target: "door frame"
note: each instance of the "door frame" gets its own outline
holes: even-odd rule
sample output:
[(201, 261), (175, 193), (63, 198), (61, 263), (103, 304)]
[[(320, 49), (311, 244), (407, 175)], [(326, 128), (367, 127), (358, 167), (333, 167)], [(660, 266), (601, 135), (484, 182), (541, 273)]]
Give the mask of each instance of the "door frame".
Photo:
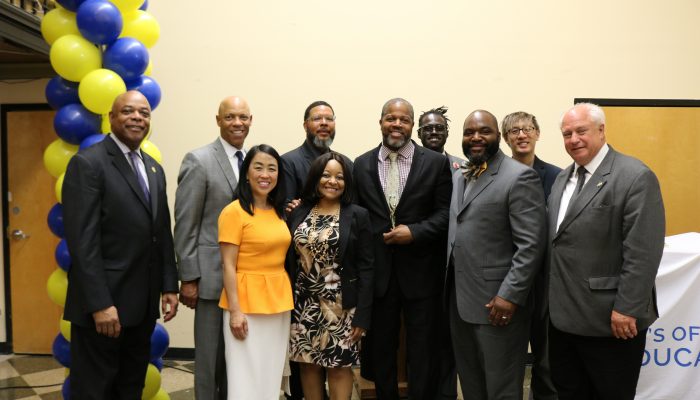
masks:
[(8, 187), (8, 169), (7, 162), (8, 158), (7, 139), (8, 134), (7, 119), (7, 114), (11, 112), (22, 111), (49, 111), (53, 110), (47, 103), (28, 103), (26, 104), (0, 104), (0, 156), (1, 160), (0, 167), (1, 176), (0, 195), (2, 199), (2, 215), (1, 219), (2, 223), (2, 272), (4, 280), (4, 296), (1, 300), (4, 304), (0, 303), (0, 310), (4, 311), (1, 317), (4, 321), (5, 325), (5, 342), (0, 342), (0, 354), (8, 354), (13, 352), (12, 339), (12, 307), (10, 274), (11, 270), (9, 251), (9, 240), (7, 237), (6, 232), (9, 222), (8, 197), (7, 199)]

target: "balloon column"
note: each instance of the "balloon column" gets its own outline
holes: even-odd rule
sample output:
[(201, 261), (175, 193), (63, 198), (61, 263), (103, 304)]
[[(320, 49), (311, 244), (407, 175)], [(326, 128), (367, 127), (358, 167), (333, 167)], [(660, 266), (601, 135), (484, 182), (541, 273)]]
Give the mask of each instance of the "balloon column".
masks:
[[(161, 101), (161, 88), (150, 75), (152, 66), (148, 50), (159, 40), (160, 28), (156, 20), (147, 11), (149, 0), (59, 0), (56, 8), (45, 15), (41, 24), (42, 35), (50, 46), (50, 63), (58, 75), (48, 82), (45, 93), (49, 105), (56, 110), (53, 127), (59, 137), (44, 150), (44, 166), (57, 180), (55, 189), (57, 202), (48, 213), (48, 223), (50, 231), (61, 239), (55, 251), (55, 257), (58, 267), (47, 280), (47, 294), (53, 302), (63, 307), (65, 303), (71, 257), (64, 237), (63, 212), (61, 193), (63, 178), (70, 158), (79, 151), (101, 141), (109, 131), (109, 112), (116, 97), (128, 90), (139, 90), (147, 98), (154, 111)], [(145, 381), (142, 399), (168, 400), (169, 396), (161, 387), (162, 358), (169, 345), (169, 335), (162, 325), (157, 324), (152, 337), (151, 361)], [(61, 319), (58, 332), (52, 347), (55, 358), (66, 368), (70, 368), (70, 323)], [(161, 163), (161, 154), (157, 147), (147, 139), (142, 144), (142, 150)], [(64, 398), (68, 398), (70, 391), (70, 376), (66, 377), (62, 392)]]

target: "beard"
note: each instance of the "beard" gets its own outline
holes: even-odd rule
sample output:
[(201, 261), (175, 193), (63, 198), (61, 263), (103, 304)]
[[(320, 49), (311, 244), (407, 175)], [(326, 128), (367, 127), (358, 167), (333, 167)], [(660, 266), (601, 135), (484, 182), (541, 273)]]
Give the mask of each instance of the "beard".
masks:
[(483, 153), (479, 154), (471, 154), (471, 145), (468, 143), (463, 143), (462, 146), (464, 155), (466, 156), (470, 163), (476, 165), (480, 165), (485, 162), (493, 156), (499, 149), (499, 144), (500, 140), (496, 140), (487, 144)]
[(327, 139), (321, 139), (311, 133), (307, 131), (307, 140), (316, 148), (324, 152), (329, 150), (334, 140), (335, 132), (332, 132)]
[(383, 143), (385, 146), (393, 151), (397, 151), (407, 144), (408, 140), (409, 139), (404, 136), (402, 136), (398, 139), (392, 138), (388, 135), (384, 136), (383, 137)]

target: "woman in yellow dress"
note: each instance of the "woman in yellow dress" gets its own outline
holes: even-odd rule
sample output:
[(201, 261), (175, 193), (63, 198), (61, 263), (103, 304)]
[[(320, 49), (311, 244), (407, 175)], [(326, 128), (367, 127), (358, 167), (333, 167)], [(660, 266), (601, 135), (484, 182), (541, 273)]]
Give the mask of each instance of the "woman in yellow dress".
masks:
[(279, 154), (270, 146), (261, 144), (250, 149), (243, 162), (237, 190), (237, 199), (224, 208), (219, 218), (219, 241), (223, 264), (224, 284), (220, 305), (224, 310), (224, 338), (229, 400), (278, 400), (285, 363), (290, 327), (290, 312), (293, 308), (291, 284), (284, 263), (291, 237), (283, 218), (284, 202), (283, 180), (277, 180), (283, 173), (283, 166)]

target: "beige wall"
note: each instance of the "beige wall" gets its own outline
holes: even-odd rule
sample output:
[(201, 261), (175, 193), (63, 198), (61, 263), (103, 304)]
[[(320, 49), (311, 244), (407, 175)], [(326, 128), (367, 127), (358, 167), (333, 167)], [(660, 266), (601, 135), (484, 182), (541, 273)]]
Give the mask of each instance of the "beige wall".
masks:
[[(172, 1), (150, 1), (150, 11), (161, 24), (161, 39), (151, 51), (155, 78), (163, 89), (163, 101), (153, 116), (153, 140), (163, 153), (172, 204), (180, 160), (188, 150), (211, 142), (218, 133), (214, 117), (220, 98), (233, 94), (247, 97), (255, 117), (247, 144), (270, 143), (283, 153), (300, 144), (304, 136), (301, 124), (305, 106), (321, 98), (335, 106), (338, 134), (334, 148), (353, 158), (380, 142), (378, 122), (381, 105), (391, 97), (404, 97), (413, 103), (416, 113), (445, 104), (453, 121), (447, 152), (461, 155), (460, 134), (463, 118), (475, 108), (487, 108), (500, 119), (507, 113), (521, 109), (537, 115), (543, 132), (537, 151), (543, 159), (564, 167), (569, 161), (557, 130), (559, 115), (578, 97), (699, 99), (700, 54), (698, 50), (700, 3), (695, 0), (679, 0), (669, 3), (648, 0), (590, 1), (583, 2), (531, 0), (473, 1), (337, 1), (303, 0), (240, 1), (212, 0), (206, 2)], [(174, 347), (191, 347), (192, 313), (184, 313), (168, 325)]]

